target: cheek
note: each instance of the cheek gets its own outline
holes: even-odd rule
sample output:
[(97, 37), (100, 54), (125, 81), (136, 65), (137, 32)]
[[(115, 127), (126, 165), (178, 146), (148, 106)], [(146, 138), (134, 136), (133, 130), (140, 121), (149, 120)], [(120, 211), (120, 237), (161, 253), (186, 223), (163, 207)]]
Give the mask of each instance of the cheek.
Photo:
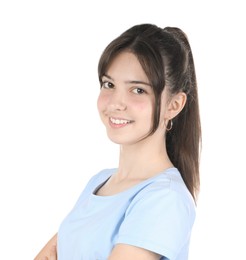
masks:
[(107, 102), (108, 99), (106, 95), (104, 95), (101, 93), (100, 93), (97, 100), (97, 107), (99, 111), (99, 112), (105, 109)]
[(154, 115), (153, 107), (153, 103), (148, 100), (144, 101), (143, 101), (136, 103), (135, 108), (136, 108), (135, 110), (137, 113), (137, 117), (143, 128), (144, 130), (149, 129), (148, 131), (152, 128), (153, 122), (153, 113)]
[(143, 115), (145, 115), (149, 117), (152, 117), (153, 111), (153, 102), (152, 102), (149, 100), (136, 100), (132, 102), (132, 105), (135, 109), (139, 113)]

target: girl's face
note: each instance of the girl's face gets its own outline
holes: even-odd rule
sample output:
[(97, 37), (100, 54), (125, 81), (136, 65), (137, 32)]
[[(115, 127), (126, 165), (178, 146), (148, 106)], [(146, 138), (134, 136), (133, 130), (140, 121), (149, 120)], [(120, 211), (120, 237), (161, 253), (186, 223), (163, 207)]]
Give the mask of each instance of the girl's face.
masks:
[(100, 117), (106, 128), (108, 136), (113, 142), (120, 144), (132, 144), (136, 143), (148, 135), (152, 127), (153, 117), (154, 95), (153, 91), (149, 83), (149, 81), (136, 56), (129, 52), (122, 52), (112, 62), (106, 74), (102, 78), (102, 85), (97, 104)]

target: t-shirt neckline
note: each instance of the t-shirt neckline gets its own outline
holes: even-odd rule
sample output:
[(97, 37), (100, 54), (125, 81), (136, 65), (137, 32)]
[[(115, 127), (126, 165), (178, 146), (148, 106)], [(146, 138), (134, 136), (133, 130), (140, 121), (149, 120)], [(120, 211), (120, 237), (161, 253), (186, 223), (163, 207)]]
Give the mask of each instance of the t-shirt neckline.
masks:
[(92, 196), (98, 198), (112, 198), (120, 196), (128, 192), (130, 192), (140, 186), (143, 186), (148, 183), (158, 178), (163, 175), (168, 173), (170, 171), (175, 170), (176, 172), (177, 168), (175, 167), (171, 167), (169, 168), (168, 168), (147, 179), (140, 182), (122, 191), (114, 194), (112, 195), (108, 195), (102, 196), (104, 195), (98, 195), (96, 194), (101, 187), (110, 179), (113, 174), (113, 173), (106, 177), (106, 179), (101, 182), (92, 192)]

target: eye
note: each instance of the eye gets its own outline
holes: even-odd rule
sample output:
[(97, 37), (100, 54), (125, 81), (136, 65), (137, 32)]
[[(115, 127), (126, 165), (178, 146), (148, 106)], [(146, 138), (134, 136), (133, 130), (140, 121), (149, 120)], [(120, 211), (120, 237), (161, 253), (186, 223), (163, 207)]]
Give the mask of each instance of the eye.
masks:
[(146, 91), (144, 89), (140, 88), (135, 88), (134, 90), (133, 88), (133, 93), (141, 95), (139, 94), (142, 94), (146, 93)]
[(111, 89), (115, 86), (110, 82), (108, 81), (104, 81), (103, 83), (102, 81), (101, 87), (107, 89)]

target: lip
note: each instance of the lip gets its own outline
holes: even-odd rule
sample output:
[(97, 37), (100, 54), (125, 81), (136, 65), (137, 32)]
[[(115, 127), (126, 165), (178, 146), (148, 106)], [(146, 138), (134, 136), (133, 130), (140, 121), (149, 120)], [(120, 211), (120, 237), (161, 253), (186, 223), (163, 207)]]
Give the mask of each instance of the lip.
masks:
[(128, 119), (122, 118), (109, 117), (109, 125), (114, 128), (122, 128), (127, 126), (132, 123), (133, 123), (133, 121)]

